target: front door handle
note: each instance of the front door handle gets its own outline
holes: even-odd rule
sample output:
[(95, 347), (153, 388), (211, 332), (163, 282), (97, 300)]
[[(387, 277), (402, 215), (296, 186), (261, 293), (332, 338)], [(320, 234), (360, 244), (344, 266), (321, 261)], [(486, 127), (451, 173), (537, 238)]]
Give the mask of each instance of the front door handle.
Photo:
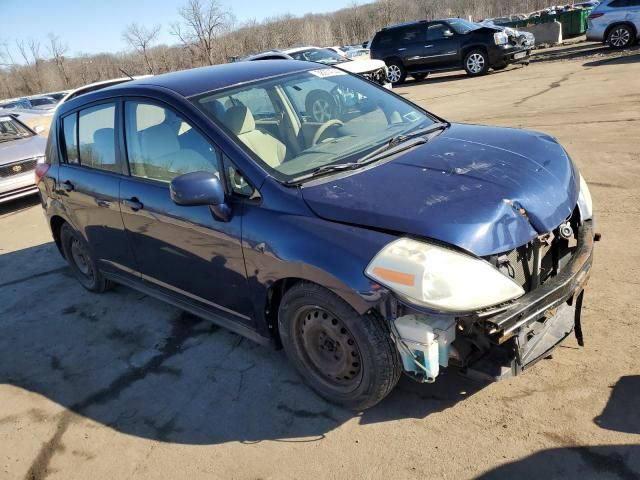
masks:
[(407, 49), (405, 48), (398, 48), (397, 51), (404, 51)]
[(63, 190), (67, 192), (73, 191), (75, 187), (74, 187), (73, 183), (68, 180), (67, 180), (61, 184)]
[(425, 45), (424, 48), (431, 48), (435, 45)]
[(131, 209), (131, 210), (136, 211), (143, 209), (144, 205), (136, 198), (138, 197), (131, 197), (133, 198), (123, 200), (124, 205), (125, 205)]

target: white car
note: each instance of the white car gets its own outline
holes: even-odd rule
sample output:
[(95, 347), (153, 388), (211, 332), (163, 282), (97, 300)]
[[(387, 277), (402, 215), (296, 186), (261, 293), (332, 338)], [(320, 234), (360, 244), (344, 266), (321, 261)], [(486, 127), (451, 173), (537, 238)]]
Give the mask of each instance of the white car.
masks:
[(361, 60), (355, 61), (330, 49), (310, 46), (274, 50), (260, 53), (239, 59), (241, 61), (247, 61), (277, 59), (289, 59), (314, 62), (338, 68), (348, 72), (360, 75), (388, 89), (392, 88), (387, 76), (387, 68), (385, 63), (380, 60)]

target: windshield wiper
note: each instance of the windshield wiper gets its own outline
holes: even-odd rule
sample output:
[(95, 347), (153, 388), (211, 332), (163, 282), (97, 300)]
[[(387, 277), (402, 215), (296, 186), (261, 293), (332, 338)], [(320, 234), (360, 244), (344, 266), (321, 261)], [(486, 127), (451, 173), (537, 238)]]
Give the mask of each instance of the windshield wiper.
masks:
[(297, 184), (306, 180), (320, 176), (331, 172), (349, 170), (360, 167), (362, 164), (355, 162), (350, 162), (346, 163), (342, 163), (325, 165), (316, 168), (307, 173), (294, 178), (285, 182), (288, 185)]
[[(371, 152), (358, 160), (357, 164), (362, 164), (371, 162), (399, 152), (420, 144), (427, 143), (425, 136), (440, 130), (444, 130), (451, 125), (447, 122), (436, 122), (424, 128), (415, 130), (406, 134), (397, 135), (393, 137), (381, 147)], [(415, 139), (416, 141), (402, 145), (410, 139)]]
[(427, 127), (404, 134), (393, 137), (381, 147), (373, 151), (361, 158), (356, 162), (352, 162), (324, 165), (316, 168), (307, 173), (294, 178), (285, 182), (286, 185), (296, 185), (306, 180), (334, 172), (339, 171), (344, 171), (356, 169), (380, 159), (400, 152), (428, 142), (426, 136), (439, 130), (443, 130), (449, 127), (450, 123), (439, 122), (431, 124)]

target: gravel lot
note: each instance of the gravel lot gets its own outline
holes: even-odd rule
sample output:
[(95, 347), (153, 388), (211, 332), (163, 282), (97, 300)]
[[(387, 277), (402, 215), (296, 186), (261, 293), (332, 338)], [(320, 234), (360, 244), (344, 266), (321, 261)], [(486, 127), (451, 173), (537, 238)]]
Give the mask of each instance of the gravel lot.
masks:
[(155, 478), (538, 478), (640, 478), (640, 227), (640, 49), (621, 56), (600, 55), (532, 64), (477, 78), (451, 74), (405, 85), (396, 91), (450, 120), (537, 129), (559, 137), (590, 183), (597, 214), (597, 230), (603, 234), (586, 298), (583, 325), (586, 346), (581, 350), (572, 337), (548, 360), (542, 361), (526, 375), (485, 387), (449, 372), (432, 385), (419, 385), (403, 378), (395, 392), (376, 408), (356, 415), (327, 404), (307, 389), (281, 353), (257, 345), (122, 286), (104, 295), (87, 294), (73, 278), (55, 248), (37, 201), (25, 200), (0, 207), (0, 478), (97, 479)]

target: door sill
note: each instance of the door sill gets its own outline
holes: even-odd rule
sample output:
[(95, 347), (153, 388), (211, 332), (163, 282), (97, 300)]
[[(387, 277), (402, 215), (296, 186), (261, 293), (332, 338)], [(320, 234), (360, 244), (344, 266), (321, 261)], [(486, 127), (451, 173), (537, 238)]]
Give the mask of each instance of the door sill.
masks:
[(262, 335), (253, 329), (196, 304), (170, 294), (151, 284), (115, 273), (111, 272), (102, 272), (105, 277), (119, 284), (124, 285), (188, 312), (253, 341), (259, 344), (267, 346), (273, 346), (275, 342), (270, 338)]

